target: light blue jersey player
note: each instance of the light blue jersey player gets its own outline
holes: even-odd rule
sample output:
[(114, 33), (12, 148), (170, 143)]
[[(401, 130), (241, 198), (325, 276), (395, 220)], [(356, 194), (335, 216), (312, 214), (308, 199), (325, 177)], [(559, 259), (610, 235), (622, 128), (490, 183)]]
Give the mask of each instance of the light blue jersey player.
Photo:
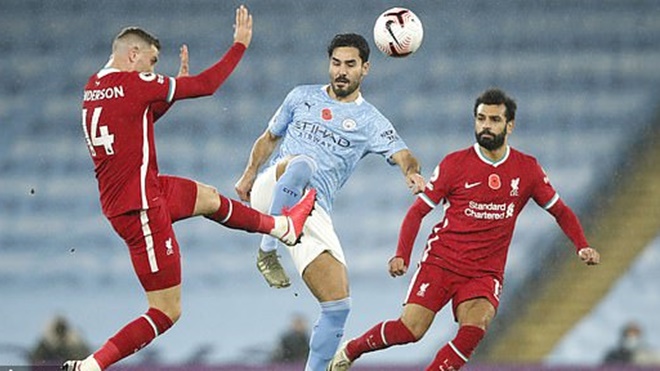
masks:
[(281, 161), (298, 155), (305, 157), (313, 171), (309, 182), (311, 186), (317, 189), (318, 203), (326, 213), (331, 213), (336, 192), (344, 185), (361, 159), (366, 155), (372, 153), (380, 154), (390, 161), (393, 154), (407, 148), (406, 144), (397, 134), (390, 121), (360, 95), (352, 102), (342, 102), (332, 98), (328, 92), (329, 86), (315, 85), (298, 86), (291, 91), (269, 124), (268, 130), (274, 135), (282, 138), (279, 153), (271, 160), (271, 165), (275, 165)]
[[(369, 46), (362, 36), (354, 34), (341, 34), (334, 37), (328, 48), (330, 85), (301, 85), (290, 92), (271, 120), (266, 130), (254, 143), (246, 169), (236, 185), (236, 191), (243, 200), (251, 202), (253, 207), (262, 211), (280, 212), (300, 199), (308, 186), (318, 191), (316, 208), (305, 224), (300, 242), (288, 249), (295, 266), (310, 290), (320, 303), (321, 313), (314, 327), (310, 341), (310, 351), (305, 371), (324, 371), (333, 356), (343, 335), (345, 323), (351, 307), (346, 264), (342, 248), (333, 227), (331, 215), (335, 195), (351, 175), (360, 159), (371, 153), (383, 156), (389, 163), (398, 165), (404, 174), (409, 188), (415, 193), (421, 192), (425, 185), (417, 159), (411, 153), (390, 122), (374, 107), (361, 97), (360, 84), (369, 71)], [(277, 258), (277, 241), (263, 238), (258, 254), (257, 266), (271, 287), (280, 288), (290, 286), (290, 280)], [(265, 170), (258, 174), (259, 170), (271, 156), (279, 144), (279, 150)]]

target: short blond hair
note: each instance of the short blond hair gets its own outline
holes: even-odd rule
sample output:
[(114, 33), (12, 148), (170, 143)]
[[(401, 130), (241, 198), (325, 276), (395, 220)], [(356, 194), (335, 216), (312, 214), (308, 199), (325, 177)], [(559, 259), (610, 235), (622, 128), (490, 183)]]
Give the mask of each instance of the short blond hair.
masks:
[(154, 35), (139, 27), (132, 26), (130, 27), (125, 27), (117, 34), (113, 40), (113, 50), (115, 50), (117, 46), (117, 42), (121, 40), (126, 40), (130, 38), (136, 38), (141, 41), (151, 46), (153, 45), (158, 50), (160, 50), (161, 46), (159, 39)]

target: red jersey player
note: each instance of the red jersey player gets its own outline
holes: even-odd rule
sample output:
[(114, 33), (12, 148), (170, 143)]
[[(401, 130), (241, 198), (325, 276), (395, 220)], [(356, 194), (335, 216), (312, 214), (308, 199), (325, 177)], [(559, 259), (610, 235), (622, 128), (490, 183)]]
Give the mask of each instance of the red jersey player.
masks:
[(159, 175), (154, 138), (154, 121), (163, 115), (174, 101), (213, 94), (238, 64), (252, 38), (252, 17), (243, 5), (236, 10), (234, 43), (221, 60), (198, 75), (187, 76), (187, 48), (182, 48), (180, 77), (174, 78), (154, 73), (160, 47), (158, 39), (144, 30), (134, 27), (124, 29), (114, 39), (111, 58), (107, 66), (90, 78), (84, 90), (82, 113), (82, 125), (85, 139), (94, 162), (103, 212), (115, 230), (126, 242), (136, 274), (146, 293), (149, 307), (148, 311), (122, 328), (97, 351), (82, 361), (66, 361), (62, 368), (69, 371), (97, 371), (102, 370), (142, 348), (173, 325), (181, 315), (181, 272), (179, 248), (172, 226), (173, 222), (189, 217), (202, 215), (227, 227), (272, 235), (287, 244), (295, 244), (314, 203), (315, 191), (311, 189), (301, 201), (281, 216), (266, 215), (219, 194), (214, 188), (188, 179)]
[(580, 259), (588, 265), (599, 264), (600, 254), (588, 245), (579, 221), (571, 209), (562, 202), (535, 158), (511, 148), (507, 143), (507, 137), (514, 130), (516, 103), (499, 89), (490, 89), (477, 98), (474, 107), (476, 144), (471, 147), (449, 154), (436, 168), (425, 190), (415, 201), (408, 211), (402, 224), (396, 253), (389, 263), (390, 274), (395, 277), (405, 274), (409, 265), (412, 248), (423, 218), (438, 205), (442, 205), (445, 211), (443, 219), (434, 226), (428, 238), (421, 262), (411, 282), (401, 317), (397, 320), (381, 322), (360, 336), (344, 344), (336, 354), (328, 370), (336, 371), (349, 369), (353, 361), (365, 353), (419, 340), (429, 328), (436, 314), (451, 300), (454, 316), (460, 325), (456, 337), (441, 349), (426, 370), (445, 371), (461, 369), (483, 337), (488, 325), (495, 315), (499, 302), (507, 254), (517, 217), (530, 198), (554, 216), (560, 227), (573, 243)]

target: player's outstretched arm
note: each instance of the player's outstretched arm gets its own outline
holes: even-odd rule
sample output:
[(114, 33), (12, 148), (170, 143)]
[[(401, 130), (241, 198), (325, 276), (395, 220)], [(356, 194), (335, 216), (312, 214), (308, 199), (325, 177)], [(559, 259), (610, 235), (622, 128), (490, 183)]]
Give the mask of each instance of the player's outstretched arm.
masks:
[(235, 185), (235, 190), (242, 201), (249, 202), (250, 200), (252, 186), (255, 180), (260, 167), (267, 161), (275, 149), (280, 138), (271, 133), (269, 129), (268, 128), (255, 142), (250, 153), (247, 166), (242, 175)]
[[(192, 98), (211, 95), (217, 91), (222, 84), (234, 70), (238, 64), (251, 40), (252, 34), (252, 17), (245, 6), (240, 6), (236, 12), (236, 23), (234, 26), (234, 43), (220, 60), (213, 65), (197, 75), (177, 77), (174, 92), (173, 100)], [(182, 49), (181, 59), (187, 58), (187, 47), (184, 53)]]
[(425, 181), (423, 177), (420, 173), (421, 169), (419, 162), (407, 148), (403, 150), (399, 151), (392, 155), (392, 161), (400, 167), (406, 179), (407, 186), (413, 194), (421, 193), (425, 187)]
[(423, 218), (433, 209), (419, 197), (417, 197), (406, 214), (400, 228), (399, 237), (396, 251), (394, 257), (389, 260), (389, 272), (394, 277), (405, 274), (410, 263), (411, 256), (415, 241), (420, 229)]

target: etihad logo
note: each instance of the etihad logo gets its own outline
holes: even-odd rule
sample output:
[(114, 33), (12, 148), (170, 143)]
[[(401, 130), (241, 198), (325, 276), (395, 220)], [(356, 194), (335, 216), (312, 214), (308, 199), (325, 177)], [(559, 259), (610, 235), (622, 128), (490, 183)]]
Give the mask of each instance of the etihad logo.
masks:
[(515, 203), (481, 203), (474, 201), (470, 201), (467, 208), (464, 210), (464, 214), (469, 217), (482, 220), (501, 220), (513, 217), (515, 213)]
[(338, 147), (347, 148), (351, 146), (351, 142), (346, 138), (324, 126), (317, 123), (302, 121), (297, 121), (292, 125), (297, 131), (298, 138), (299, 137), (325, 147)]

